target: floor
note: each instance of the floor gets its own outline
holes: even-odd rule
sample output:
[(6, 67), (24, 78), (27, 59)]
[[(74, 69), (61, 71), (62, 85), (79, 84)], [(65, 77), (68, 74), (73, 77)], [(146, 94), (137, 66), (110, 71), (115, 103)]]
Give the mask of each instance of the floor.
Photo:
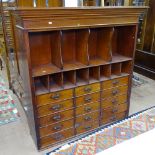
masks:
[[(21, 117), (20, 118), (17, 122), (14, 122), (6, 125), (0, 126), (0, 155), (42, 155), (46, 153), (48, 151), (38, 152), (36, 149), (33, 141), (29, 133), (29, 131), (26, 118), (23, 110), (18, 100), (14, 94), (12, 92), (12, 95), (16, 103)], [(133, 88), (132, 90), (131, 101), (130, 114), (132, 114), (150, 107), (155, 106), (155, 81), (152, 80), (142, 76), (140, 76), (148, 82), (138, 87)], [(0, 73), (1, 75), (5, 75), (5, 73), (1, 72)]]

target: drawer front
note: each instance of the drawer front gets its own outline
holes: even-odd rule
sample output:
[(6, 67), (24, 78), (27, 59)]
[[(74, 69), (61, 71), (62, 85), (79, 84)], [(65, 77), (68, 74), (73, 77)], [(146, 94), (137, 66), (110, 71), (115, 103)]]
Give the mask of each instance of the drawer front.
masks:
[(106, 89), (119, 86), (124, 85), (128, 85), (128, 76), (126, 77), (117, 78), (115, 79), (102, 82), (102, 88), (103, 90)]
[(86, 85), (88, 86), (83, 86), (76, 88), (75, 89), (75, 95), (78, 96), (82, 96), (82, 95), (91, 93), (100, 91), (100, 83), (94, 83), (96, 84)]
[(114, 107), (111, 107), (106, 109), (102, 109), (102, 116), (103, 118), (107, 118), (115, 114), (116, 113), (120, 113), (126, 111), (128, 107), (127, 103), (123, 103), (123, 104), (118, 105)]
[(39, 128), (40, 137), (41, 137), (52, 134), (56, 132), (58, 132), (66, 129), (73, 128), (74, 124), (74, 120), (72, 119), (58, 123), (45, 127)]
[(100, 100), (100, 92), (96, 93), (86, 95), (79, 97), (76, 98), (76, 107), (81, 106), (84, 104), (92, 103)]
[(60, 112), (56, 113), (51, 115), (39, 118), (38, 119), (39, 125), (41, 126), (45, 126), (50, 124), (55, 123), (69, 119), (73, 118), (73, 113), (74, 115), (73, 110), (66, 110), (68, 111)]
[(92, 121), (100, 119), (99, 118), (99, 111), (95, 111), (97, 112), (90, 113), (80, 116), (76, 117), (76, 123), (77, 125), (80, 124)]
[(64, 110), (68, 109), (73, 108), (73, 99), (69, 99), (71, 100), (67, 100), (59, 102), (55, 102), (51, 104), (46, 104), (48, 105), (41, 106), (37, 108), (37, 112), (39, 117), (42, 116), (58, 112)]
[(99, 102), (96, 102), (92, 103), (80, 106), (81, 107), (76, 108), (75, 113), (76, 111), (76, 116), (79, 115), (85, 114), (91, 112), (99, 110), (100, 104)]
[(112, 122), (123, 119), (126, 117), (126, 113), (124, 112), (120, 113), (118, 113), (114, 114), (107, 118), (103, 118), (101, 121), (102, 124), (106, 124)]
[(71, 137), (74, 136), (74, 129), (72, 128), (73, 129), (63, 130), (65, 131), (55, 133), (47, 137), (41, 138), (40, 140), (40, 144), (41, 148), (45, 147), (52, 144), (57, 143), (63, 140), (67, 140), (66, 139)]
[(123, 94), (127, 94), (128, 88), (127, 86), (119, 86), (121, 87), (117, 87), (110, 89), (109, 89), (102, 91), (102, 99), (107, 98), (109, 98), (117, 96)]
[(36, 97), (37, 101), (37, 105), (39, 106), (44, 105), (49, 103), (58, 102), (63, 100), (70, 99), (73, 97), (73, 91), (74, 90), (71, 89), (67, 90), (56, 92), (51, 93), (43, 95), (38, 96)]
[(125, 94), (126, 95), (122, 95), (111, 98), (105, 99), (101, 101), (101, 105), (103, 109), (104, 108), (105, 110), (105, 108), (114, 107), (119, 104), (126, 103), (127, 103), (127, 95)]
[(96, 128), (99, 127), (99, 122), (91, 122), (83, 124), (76, 128), (76, 133), (78, 134), (87, 132)]

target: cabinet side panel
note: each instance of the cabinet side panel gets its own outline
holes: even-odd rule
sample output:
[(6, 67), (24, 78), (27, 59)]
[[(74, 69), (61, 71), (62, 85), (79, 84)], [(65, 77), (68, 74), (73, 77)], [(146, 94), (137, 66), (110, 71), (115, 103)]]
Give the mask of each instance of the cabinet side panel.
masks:
[(25, 37), (28, 36), (28, 33), (21, 30), (17, 28), (16, 29), (16, 37), (18, 38), (17, 47), (18, 47), (17, 49), (19, 64), (20, 74), (23, 80), (24, 97), (23, 98), (22, 103), (22, 107), (23, 107), (27, 117), (28, 123), (30, 130), (30, 132), (33, 138), (35, 143), (37, 143), (35, 124), (34, 117), (33, 102), (33, 98), (32, 92), (31, 94), (33, 88), (32, 86), (32, 82), (30, 76), (31, 76), (29, 64), (30, 63), (28, 54), (27, 49), (28, 40), (25, 39), (29, 37)]

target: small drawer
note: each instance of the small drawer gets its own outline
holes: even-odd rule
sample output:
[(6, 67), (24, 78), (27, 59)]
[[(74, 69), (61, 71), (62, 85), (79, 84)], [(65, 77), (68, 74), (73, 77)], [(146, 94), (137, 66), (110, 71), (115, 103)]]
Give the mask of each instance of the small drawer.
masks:
[(41, 106), (49, 103), (58, 102), (63, 100), (70, 99), (73, 97), (73, 91), (74, 90), (70, 89), (68, 90), (67, 90), (56, 92), (51, 93), (43, 95), (40, 95), (36, 97), (38, 107), (39, 106)]
[(127, 94), (128, 88), (128, 86), (119, 86), (121, 87), (116, 87), (111, 89), (103, 90), (101, 94), (102, 94), (101, 98), (102, 96), (102, 99), (109, 98), (124, 94)]
[(96, 120), (100, 119), (99, 118), (99, 111), (95, 111), (97, 112), (94, 112), (83, 115), (76, 117), (76, 123), (80, 123), (79, 124), (88, 122)]
[(69, 110), (61, 112), (60, 112), (50, 115), (44, 117), (38, 118), (39, 125), (41, 126), (45, 126), (50, 124), (55, 123), (66, 120), (72, 118), (73, 118), (73, 114), (74, 114), (73, 110)]
[(100, 92), (96, 93), (86, 95), (79, 97), (76, 98), (76, 107), (81, 106), (84, 104), (92, 103), (100, 100)]
[(40, 137), (41, 137), (52, 134), (56, 132), (57, 132), (67, 129), (72, 128), (74, 125), (74, 120), (72, 119), (65, 121), (51, 125), (50, 125), (46, 127), (39, 128)]
[(76, 88), (75, 89), (75, 95), (78, 96), (82, 96), (82, 95), (91, 93), (100, 91), (100, 83), (96, 83), (94, 84), (83, 86)]
[(65, 140), (73, 136), (74, 136), (74, 130), (72, 127), (71, 129), (65, 130), (61, 132), (58, 132), (46, 137), (41, 138), (40, 141), (40, 147), (43, 148), (55, 143), (57, 143), (61, 141)]
[(124, 119), (126, 117), (126, 113), (124, 112), (120, 113), (118, 113), (114, 114), (107, 118), (103, 118), (101, 121), (101, 124), (105, 124), (119, 120)]
[(90, 122), (88, 123), (82, 124), (78, 126), (77, 124), (76, 130), (76, 134), (84, 133), (94, 129), (98, 127), (99, 127), (99, 122)]
[(102, 82), (102, 90), (108, 89), (109, 88), (115, 87), (123, 85), (128, 85), (128, 78), (129, 80), (128, 75), (127, 77), (123, 77), (110, 80)]
[(104, 108), (105, 110), (105, 108), (114, 107), (119, 104), (126, 103), (127, 103), (127, 95), (125, 94), (126, 95), (122, 95), (111, 98), (105, 99), (101, 101), (101, 105), (103, 109)]
[(114, 107), (111, 107), (106, 109), (102, 109), (102, 116), (103, 118), (107, 118), (115, 114), (116, 113), (120, 113), (126, 111), (128, 107), (127, 103), (123, 103), (123, 104), (118, 105)]
[(100, 104), (99, 102), (95, 102), (93, 103), (92, 103), (80, 106), (81, 107), (76, 108), (75, 113), (76, 111), (76, 116), (84, 114), (95, 111), (99, 110)]
[(68, 109), (74, 108), (73, 107), (73, 99), (69, 99), (71, 100), (67, 100), (59, 102), (55, 102), (51, 104), (46, 104), (48, 105), (41, 106), (37, 108), (37, 112), (39, 117), (42, 116), (54, 113)]

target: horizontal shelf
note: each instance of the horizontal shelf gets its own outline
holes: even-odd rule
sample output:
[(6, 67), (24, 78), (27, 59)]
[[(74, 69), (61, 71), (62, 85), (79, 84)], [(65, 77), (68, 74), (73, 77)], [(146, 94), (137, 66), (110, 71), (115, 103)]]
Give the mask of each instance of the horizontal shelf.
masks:
[(116, 63), (121, 62), (128, 61), (132, 60), (132, 58), (120, 55), (121, 54), (116, 54), (116, 53), (112, 55), (112, 59), (111, 63)]
[(63, 64), (63, 71), (75, 70), (80, 69), (88, 67), (87, 66), (79, 62), (73, 61), (72, 62), (68, 62)]
[(98, 58), (91, 58), (89, 61), (89, 65), (92, 66), (96, 66), (108, 64), (109, 62), (102, 60), (104, 59)]
[(59, 68), (54, 65), (50, 64), (46, 64), (48, 65), (41, 65), (33, 68), (32, 72), (32, 76), (34, 77), (46, 75), (56, 73), (61, 71)]

